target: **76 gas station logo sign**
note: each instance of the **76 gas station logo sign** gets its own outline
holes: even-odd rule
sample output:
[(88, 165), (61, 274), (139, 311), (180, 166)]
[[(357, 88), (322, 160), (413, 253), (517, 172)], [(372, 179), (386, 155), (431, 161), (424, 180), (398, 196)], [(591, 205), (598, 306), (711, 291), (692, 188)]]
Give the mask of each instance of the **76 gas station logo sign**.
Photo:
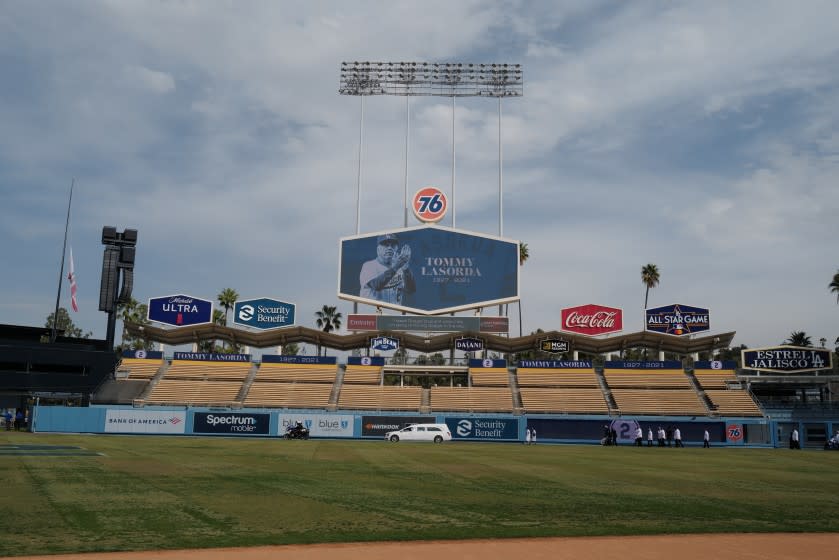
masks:
[(415, 215), (420, 221), (428, 223), (434, 223), (438, 222), (445, 216), (448, 204), (446, 195), (439, 189), (435, 187), (424, 187), (417, 191), (413, 197), (412, 206)]

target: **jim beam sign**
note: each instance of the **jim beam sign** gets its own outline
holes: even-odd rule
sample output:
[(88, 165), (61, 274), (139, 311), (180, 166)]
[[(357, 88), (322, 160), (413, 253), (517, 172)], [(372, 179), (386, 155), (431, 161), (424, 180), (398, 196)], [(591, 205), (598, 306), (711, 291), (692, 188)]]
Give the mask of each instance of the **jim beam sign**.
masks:
[(570, 351), (570, 344), (568, 341), (559, 339), (547, 339), (540, 341), (540, 350), (545, 352), (552, 353), (564, 353)]
[(593, 304), (561, 309), (562, 330), (568, 332), (590, 336), (595, 336), (622, 331), (622, 309), (614, 308)]
[(832, 369), (832, 352), (826, 349), (819, 349), (789, 346), (780, 346), (757, 349), (745, 349), (741, 351), (742, 365), (743, 369), (749, 369), (768, 372), (783, 373), (796, 373), (817, 370)]

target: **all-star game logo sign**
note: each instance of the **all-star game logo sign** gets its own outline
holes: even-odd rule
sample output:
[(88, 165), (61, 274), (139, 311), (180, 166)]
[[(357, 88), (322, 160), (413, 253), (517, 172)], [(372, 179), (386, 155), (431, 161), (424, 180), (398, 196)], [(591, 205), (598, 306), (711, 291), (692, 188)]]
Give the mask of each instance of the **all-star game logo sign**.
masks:
[(709, 309), (693, 307), (681, 304), (670, 305), (646, 310), (646, 330), (661, 333), (679, 336), (710, 330)]
[(438, 188), (429, 186), (419, 189), (413, 197), (412, 206), (415, 216), (421, 221), (427, 223), (435, 223), (440, 221), (446, 214), (448, 204), (446, 195)]

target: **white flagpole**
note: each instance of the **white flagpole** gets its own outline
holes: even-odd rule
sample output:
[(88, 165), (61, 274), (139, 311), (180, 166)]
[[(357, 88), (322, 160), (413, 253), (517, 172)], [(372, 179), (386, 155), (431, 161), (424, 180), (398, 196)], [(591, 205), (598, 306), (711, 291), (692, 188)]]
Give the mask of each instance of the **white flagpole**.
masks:
[(61, 286), (64, 278), (63, 274), (66, 250), (68, 229), (69, 229), (69, 222), (73, 191), (75, 180), (74, 178), (72, 179), (68, 204), (62, 253), (61, 264), (56, 302), (50, 339), (51, 342), (55, 342), (57, 335), (57, 317), (59, 308), (61, 293)]

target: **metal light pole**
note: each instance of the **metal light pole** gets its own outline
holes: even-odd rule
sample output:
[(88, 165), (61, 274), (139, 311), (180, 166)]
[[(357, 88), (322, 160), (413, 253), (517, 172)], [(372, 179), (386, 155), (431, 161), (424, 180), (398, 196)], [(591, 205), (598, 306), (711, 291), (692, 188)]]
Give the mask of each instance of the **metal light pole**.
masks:
[[(363, 97), (368, 95), (423, 96), (452, 97), (452, 201), (453, 227), (455, 227), (455, 146), (454, 139), (455, 97), (498, 97), (499, 133), (499, 236), (503, 231), (502, 183), (501, 114), (501, 97), (521, 97), (523, 93), (523, 80), (521, 64), (430, 63), (426, 62), (341, 62), (339, 94), (362, 96), (362, 129), (363, 125)], [(410, 103), (406, 100), (405, 192), (404, 201), (404, 223), (407, 227), (408, 205), (408, 185), (410, 114)], [(359, 175), (357, 220), (360, 214), (361, 149), (359, 147)], [(356, 226), (359, 234), (360, 224)]]

